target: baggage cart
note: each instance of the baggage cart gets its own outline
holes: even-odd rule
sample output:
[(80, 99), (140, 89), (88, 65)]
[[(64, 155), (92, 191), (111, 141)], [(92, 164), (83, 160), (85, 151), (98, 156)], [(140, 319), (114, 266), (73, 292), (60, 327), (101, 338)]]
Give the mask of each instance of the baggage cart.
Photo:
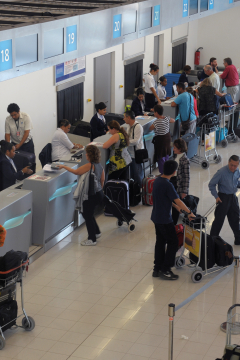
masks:
[[(224, 137), (220, 142), (220, 131), (219, 134), (219, 140), (222, 147), (225, 148), (228, 146), (228, 142), (230, 142), (237, 143), (239, 140), (238, 136), (235, 134), (234, 129), (234, 114), (236, 110), (238, 104), (235, 104), (230, 106), (224, 105), (222, 105), (220, 111), (222, 123), (223, 128), (227, 127), (228, 131), (228, 133), (226, 136), (224, 131), (223, 133), (223, 137)], [(227, 116), (229, 119), (227, 125), (226, 127), (226, 120)], [(230, 121), (230, 115), (232, 115), (232, 121)]]
[[(180, 268), (186, 265), (187, 266), (194, 270), (191, 275), (191, 278), (194, 283), (198, 283), (202, 281), (203, 277), (226, 268), (224, 267), (218, 266), (213, 263), (211, 267), (208, 267), (208, 251), (207, 234), (209, 222), (206, 217), (215, 209), (215, 203), (204, 216), (197, 215), (193, 222), (189, 220), (185, 216), (182, 220), (184, 227), (183, 246), (180, 255), (176, 257), (175, 262), (175, 267)], [(188, 264), (186, 264), (186, 259), (188, 260)], [(205, 268), (201, 267), (202, 263)], [(188, 215), (184, 211), (183, 214)]]
[[(5, 272), (0, 272), (0, 306), (10, 300), (16, 300), (17, 288), (17, 283), (21, 284), (20, 285), (21, 291), (21, 301), (22, 313), (18, 315), (15, 319), (11, 319), (11, 321), (6, 324), (2, 326), (0, 324), (0, 351), (4, 348), (6, 343), (5, 338), (3, 332), (7, 329), (5, 329), (9, 324), (13, 322), (15, 327), (19, 327), (24, 329), (27, 331), (32, 331), (35, 327), (35, 322), (32, 317), (28, 316), (24, 308), (23, 285), (23, 272), (26, 271), (29, 263), (29, 260), (26, 261), (21, 263), (21, 265), (17, 268), (9, 270)], [(24, 315), (22, 321), (22, 325), (18, 325), (14, 322), (19, 318)]]

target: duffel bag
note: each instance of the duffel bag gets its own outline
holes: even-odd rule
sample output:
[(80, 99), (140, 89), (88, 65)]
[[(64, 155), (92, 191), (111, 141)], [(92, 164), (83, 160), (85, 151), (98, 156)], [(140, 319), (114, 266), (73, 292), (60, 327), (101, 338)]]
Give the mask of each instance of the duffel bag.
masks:
[(233, 249), (231, 245), (226, 242), (219, 236), (213, 236), (213, 237), (215, 244), (215, 260), (217, 265), (219, 266), (223, 266), (223, 267), (231, 265), (233, 261)]

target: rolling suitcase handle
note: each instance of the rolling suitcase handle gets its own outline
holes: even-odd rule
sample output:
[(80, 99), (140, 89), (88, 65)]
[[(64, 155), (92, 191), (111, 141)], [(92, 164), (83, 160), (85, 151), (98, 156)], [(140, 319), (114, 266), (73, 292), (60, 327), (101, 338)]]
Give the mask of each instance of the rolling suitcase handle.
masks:
[(151, 163), (150, 164), (150, 175), (152, 175), (152, 167), (151, 160), (149, 157), (147, 160), (146, 158), (144, 162), (143, 160), (143, 164), (144, 178), (146, 177), (145, 171), (145, 167), (144, 164), (147, 162)]

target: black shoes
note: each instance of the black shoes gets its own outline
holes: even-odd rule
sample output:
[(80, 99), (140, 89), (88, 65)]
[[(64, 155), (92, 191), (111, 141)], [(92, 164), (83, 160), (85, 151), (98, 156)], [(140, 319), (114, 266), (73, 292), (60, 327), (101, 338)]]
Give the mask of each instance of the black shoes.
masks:
[(160, 275), (160, 271), (153, 271), (152, 276), (153, 277), (159, 277)]
[(166, 272), (160, 271), (154, 271), (153, 270), (152, 277), (159, 277), (163, 280), (176, 280), (180, 277), (177, 275), (175, 275), (171, 270), (169, 271), (164, 271)]
[(240, 240), (239, 239), (235, 239), (234, 244), (235, 245), (240, 245)]

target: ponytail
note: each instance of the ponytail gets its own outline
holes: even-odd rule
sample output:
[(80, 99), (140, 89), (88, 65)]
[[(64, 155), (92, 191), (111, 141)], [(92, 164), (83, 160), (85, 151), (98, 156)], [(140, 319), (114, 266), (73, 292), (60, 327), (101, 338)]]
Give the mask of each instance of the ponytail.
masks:
[(107, 125), (110, 129), (115, 129), (121, 133), (122, 133), (125, 139), (127, 146), (129, 146), (129, 137), (127, 133), (123, 127), (120, 127), (119, 123), (115, 120), (110, 121)]
[(159, 67), (153, 63), (151, 63), (150, 66), (150, 71), (155, 71), (159, 70)]
[(1, 142), (0, 140), (1, 152), (1, 153), (6, 154), (7, 151), (11, 151), (14, 145), (11, 145), (13, 144), (4, 140), (2, 140)]

